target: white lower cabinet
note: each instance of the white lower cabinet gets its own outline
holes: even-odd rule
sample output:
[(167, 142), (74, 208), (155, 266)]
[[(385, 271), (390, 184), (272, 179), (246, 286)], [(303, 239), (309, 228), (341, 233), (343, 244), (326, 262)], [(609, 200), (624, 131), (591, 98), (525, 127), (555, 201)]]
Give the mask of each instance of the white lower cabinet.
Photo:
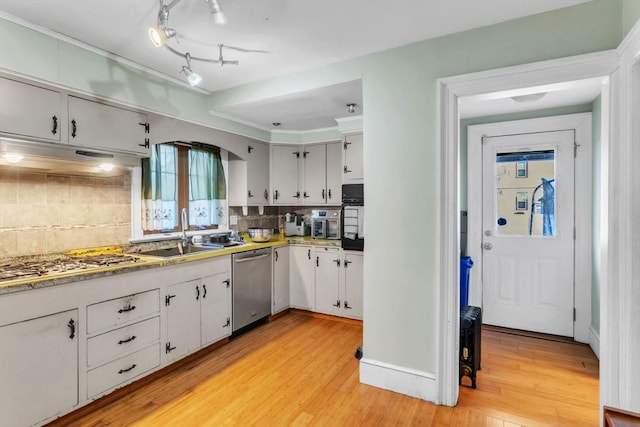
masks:
[(348, 251), (344, 251), (342, 261), (343, 272), (340, 276), (341, 285), (340, 286), (342, 298), (342, 315), (350, 318), (362, 319), (363, 313), (363, 259), (364, 257), (362, 252)]
[(315, 311), (327, 314), (342, 316), (342, 302), (340, 294), (340, 279), (341, 267), (340, 250), (337, 248), (324, 248), (320, 247), (315, 249)]
[(313, 246), (299, 246), (295, 245), (290, 247), (290, 304), (292, 308), (311, 310), (315, 309), (315, 259)]
[(272, 314), (275, 314), (289, 308), (290, 304), (290, 250), (289, 246), (283, 246), (279, 247), (273, 248), (273, 277), (272, 281), (273, 292), (272, 299), (273, 305), (272, 310)]
[(36, 424), (69, 410), (78, 404), (78, 336), (77, 332), (78, 318), (78, 310), (74, 309), (0, 327), (0, 426), (28, 426)]
[(87, 388), (87, 399), (93, 399), (159, 366), (160, 362), (160, 313), (159, 288), (98, 302), (87, 306), (87, 338), (86, 342)]
[(155, 343), (153, 345), (117, 359), (95, 369), (91, 370), (87, 373), (87, 393), (90, 398), (111, 390), (122, 384), (127, 382), (155, 368), (160, 365), (160, 343)]
[(167, 341), (165, 345), (165, 352), (169, 361), (174, 361), (196, 350), (205, 345), (231, 335), (231, 299), (230, 278), (228, 272), (224, 272), (213, 275), (169, 286), (165, 301), (167, 308)]

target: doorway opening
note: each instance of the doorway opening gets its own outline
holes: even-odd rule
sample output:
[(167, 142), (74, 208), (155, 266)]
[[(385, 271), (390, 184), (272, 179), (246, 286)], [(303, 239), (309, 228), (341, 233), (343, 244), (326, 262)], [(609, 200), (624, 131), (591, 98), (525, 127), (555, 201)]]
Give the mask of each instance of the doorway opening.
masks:
[[(460, 123), (460, 100), (488, 101), (500, 97), (515, 97), (528, 94), (558, 90), (559, 85), (569, 85), (589, 79), (600, 79), (603, 94), (602, 117), (608, 117), (608, 77), (613, 71), (617, 63), (617, 55), (611, 51), (531, 64), (467, 75), (448, 78), (439, 80), (440, 124), (441, 190), (443, 194), (458, 194), (457, 198), (444, 198), (440, 211), (443, 226), (441, 230), (441, 277), (439, 322), (441, 326), (439, 353), (439, 371), (438, 386), (442, 404), (455, 405), (458, 397), (458, 365), (457, 360), (459, 328), (459, 282), (458, 270), (460, 250), (459, 241), (459, 214), (465, 200), (474, 195), (464, 193), (462, 182), (466, 180), (465, 171), (459, 167), (459, 162), (466, 162), (466, 150), (461, 150), (462, 141)], [(470, 224), (468, 231), (468, 248), (472, 245), (471, 238), (472, 229)], [(475, 276), (472, 267), (471, 288)], [(603, 176), (609, 171), (603, 170)], [(592, 230), (589, 223), (587, 229)]]

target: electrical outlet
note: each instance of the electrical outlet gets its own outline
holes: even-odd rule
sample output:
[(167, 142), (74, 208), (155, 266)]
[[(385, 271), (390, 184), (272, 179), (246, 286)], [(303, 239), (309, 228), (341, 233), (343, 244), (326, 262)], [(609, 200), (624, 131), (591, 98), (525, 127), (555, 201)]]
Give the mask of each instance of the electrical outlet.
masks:
[(229, 220), (231, 226), (236, 225), (237, 225), (238, 217), (237, 215), (230, 215)]

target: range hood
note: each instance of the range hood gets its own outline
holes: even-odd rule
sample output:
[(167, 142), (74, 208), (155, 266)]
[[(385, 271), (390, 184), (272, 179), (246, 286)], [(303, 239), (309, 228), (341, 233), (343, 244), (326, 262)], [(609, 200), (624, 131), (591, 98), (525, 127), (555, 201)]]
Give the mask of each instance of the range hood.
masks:
[[(60, 174), (109, 176), (121, 175), (123, 169), (128, 169), (140, 165), (140, 155), (77, 147), (65, 144), (49, 143), (12, 139), (2, 137), (0, 141), (0, 167), (4, 169), (10, 168), (21, 171), (23, 170), (43, 173)], [(25, 157), (18, 163), (11, 163), (3, 157), (7, 153), (15, 153)], [(107, 162), (114, 166), (113, 170), (106, 171), (99, 166)]]

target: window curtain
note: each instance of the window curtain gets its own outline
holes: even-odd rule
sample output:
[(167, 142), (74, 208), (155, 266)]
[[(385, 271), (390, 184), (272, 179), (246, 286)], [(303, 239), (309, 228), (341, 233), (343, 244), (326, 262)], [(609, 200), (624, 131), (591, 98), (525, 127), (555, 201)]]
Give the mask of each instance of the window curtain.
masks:
[(167, 144), (152, 145), (151, 157), (142, 160), (142, 228), (146, 231), (159, 230), (172, 231), (177, 225), (177, 194), (177, 147)]
[(226, 181), (219, 149), (212, 150), (193, 148), (189, 151), (189, 224), (197, 228), (203, 228), (213, 225), (226, 225), (226, 220), (228, 208), (226, 194)]

